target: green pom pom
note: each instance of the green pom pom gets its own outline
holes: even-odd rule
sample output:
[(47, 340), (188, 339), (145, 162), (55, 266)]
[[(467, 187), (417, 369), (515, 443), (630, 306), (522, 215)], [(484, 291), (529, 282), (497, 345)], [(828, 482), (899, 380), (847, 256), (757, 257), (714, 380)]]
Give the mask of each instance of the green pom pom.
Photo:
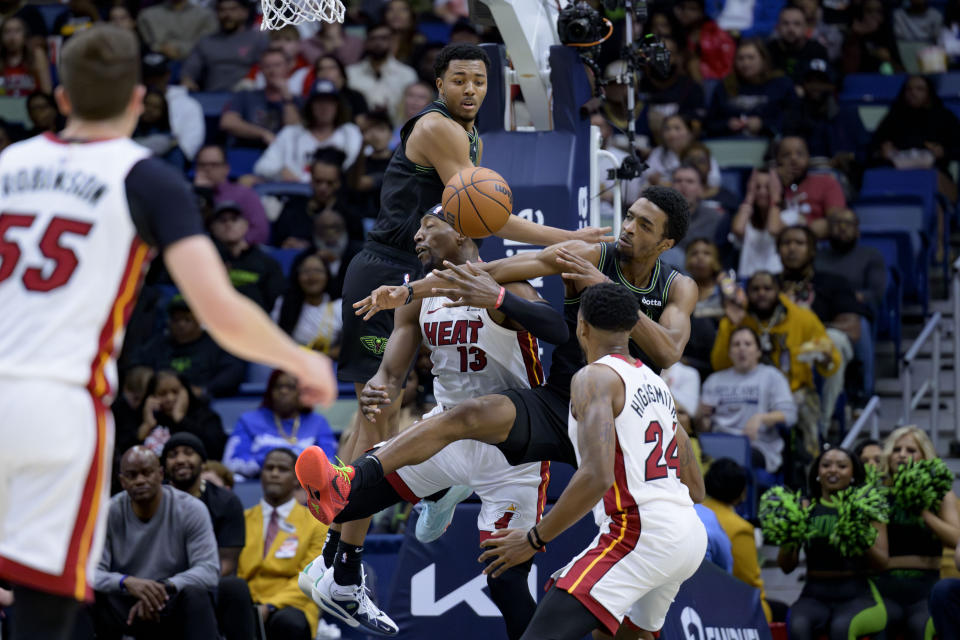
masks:
[(900, 466), (894, 474), (892, 492), (894, 505), (896, 509), (917, 518), (925, 510), (938, 512), (943, 498), (952, 486), (954, 476), (940, 458), (935, 458), (930, 460), (912, 461)]
[(762, 495), (759, 506), (758, 515), (764, 537), (767, 542), (774, 545), (795, 544), (802, 544), (806, 541), (808, 532), (808, 519), (809, 509), (802, 506), (800, 492), (791, 492), (781, 486), (771, 488)]
[(833, 499), (837, 514), (837, 522), (829, 537), (829, 543), (839, 550), (841, 554), (847, 557), (861, 556), (874, 544), (879, 532), (872, 526), (872, 522), (889, 522), (889, 504), (884, 492), (873, 484), (866, 484), (858, 486), (852, 486), (836, 494)]
[(872, 485), (878, 487), (883, 487), (884, 479), (879, 470), (874, 465), (865, 465), (865, 484)]

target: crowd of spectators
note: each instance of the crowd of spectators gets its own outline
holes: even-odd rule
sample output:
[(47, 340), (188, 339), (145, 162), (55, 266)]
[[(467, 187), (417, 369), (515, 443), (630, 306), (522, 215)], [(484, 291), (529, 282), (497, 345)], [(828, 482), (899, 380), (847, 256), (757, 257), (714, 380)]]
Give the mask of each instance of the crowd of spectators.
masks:
[[(931, 6), (924, 0), (798, 0), (785, 4), (771, 24), (763, 23), (762, 1), (746, 15), (735, 6), (749, 3), (664, 0), (649, 2), (649, 20), (636, 31), (656, 33), (673, 56), (668, 71), (643, 73), (631, 111), (617, 36), (599, 49), (606, 101), (587, 116), (602, 132), (603, 146), (620, 159), (627, 153), (627, 124), (634, 121), (646, 172), (622, 186), (628, 205), (647, 184), (672, 184), (692, 208), (690, 234), (663, 258), (695, 279), (700, 293), (684, 360), (666, 372), (690, 433), (717, 432), (748, 436), (754, 454), (750, 464), (799, 488), (807, 484), (806, 469), (823, 461), (822, 442), (831, 436), (838, 397), (845, 392), (848, 406), (861, 406), (874, 389), (874, 326), (886, 292), (887, 268), (878, 251), (860, 242), (858, 215), (850, 208), (865, 168), (921, 166), (938, 170), (938, 191), (950, 202), (958, 195), (949, 164), (960, 159), (960, 121), (940, 99), (929, 77), (912, 74), (873, 133), (837, 96), (846, 75), (861, 72), (897, 73), (911, 67), (901, 55), (918, 43), (941, 50), (951, 64), (960, 62), (960, 2)], [(261, 32), (258, 4), (245, 0), (70, 0), (50, 25), (35, 5), (15, 0), (0, 2), (0, 97), (22, 100), (27, 122), (0, 121), (0, 148), (25, 137), (58, 130), (65, 123), (53, 97), (58, 47), (73, 34), (103, 20), (138, 33), (143, 46), (143, 80), (149, 91), (134, 137), (191, 179), (207, 225), (235, 287), (268, 312), (298, 343), (336, 357), (340, 350), (342, 277), (378, 210), (380, 185), (403, 123), (436, 99), (432, 61), (447, 42), (499, 42), (497, 29), (481, 29), (468, 21), (467, 1), (377, 0), (349, 2), (345, 25), (313, 23)], [(137, 635), (203, 636), (216, 624), (228, 639), (248, 633), (250, 602), (256, 603), (270, 638), (334, 633), (296, 588), (296, 572), (323, 538), (322, 530), (297, 503), (292, 466), (297, 453), (315, 443), (334, 456), (339, 428), (300, 403), (295, 378), (279, 370), (269, 374), (261, 406), (225, 425), (210, 402), (237, 394), (250, 366), (223, 351), (206, 333), (157, 261), (149, 274), (123, 350), (121, 391), (113, 405), (117, 442), (108, 544), (89, 625), (102, 637), (115, 637), (130, 614)], [(708, 506), (731, 539), (733, 575), (761, 588), (751, 525), (734, 514), (748, 470), (716, 462), (707, 474)], [(717, 136), (767, 144), (765, 160), (735, 186), (725, 179), (706, 141)], [(263, 501), (244, 515), (229, 486), (260, 479)], [(419, 407), (430, 394), (429, 364), (418, 364), (405, 406)], [(228, 92), (219, 117), (205, 115), (198, 93)], [(137, 550), (156, 538), (178, 547), (160, 560)], [(261, 198), (255, 188), (263, 182), (289, 183), (289, 188)], [(226, 596), (214, 602), (203, 594), (217, 586)], [(201, 498), (210, 518), (181, 493)], [(624, 21), (612, 14), (618, 36)]]

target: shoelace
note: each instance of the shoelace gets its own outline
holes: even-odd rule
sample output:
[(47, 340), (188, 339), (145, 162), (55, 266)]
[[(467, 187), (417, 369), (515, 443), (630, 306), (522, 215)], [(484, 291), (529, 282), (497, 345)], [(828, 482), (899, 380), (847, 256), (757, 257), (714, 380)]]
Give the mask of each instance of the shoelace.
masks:
[(349, 484), (350, 480), (349, 473), (349, 469), (353, 468), (347, 465), (337, 456), (336, 458), (337, 464), (332, 465), (334, 470), (340, 477), (343, 481)]

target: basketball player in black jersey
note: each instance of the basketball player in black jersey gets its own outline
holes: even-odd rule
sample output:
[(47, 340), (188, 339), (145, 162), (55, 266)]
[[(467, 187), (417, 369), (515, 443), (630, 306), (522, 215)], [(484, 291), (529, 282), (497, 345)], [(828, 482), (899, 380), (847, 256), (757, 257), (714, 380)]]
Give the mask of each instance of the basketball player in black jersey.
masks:
[[(381, 285), (399, 285), (420, 276), (420, 264), (415, 251), (414, 237), (419, 227), (421, 214), (441, 200), (445, 183), (459, 171), (478, 165), (482, 154), (482, 145), (476, 125), (477, 114), (486, 94), (489, 60), (484, 51), (475, 45), (453, 44), (440, 51), (434, 67), (439, 98), (406, 123), (401, 130), (401, 141), (385, 171), (381, 193), (381, 208), (364, 248), (348, 265), (343, 286), (343, 333), (338, 368), (338, 380), (354, 383), (358, 399), (365, 383), (377, 373), (393, 326), (393, 314), (382, 314), (362, 319), (353, 314), (353, 305)], [(506, 224), (497, 232), (498, 236), (527, 244), (546, 245), (576, 239), (597, 241), (607, 231), (602, 229), (563, 230), (539, 225), (511, 215)], [(340, 456), (348, 460), (396, 433), (396, 412), (401, 403), (393, 402), (373, 424), (359, 410), (351, 434), (341, 445)], [(355, 585), (360, 583), (360, 553), (369, 521), (345, 524), (342, 533), (331, 530), (327, 543), (344, 546), (337, 552), (347, 554), (346, 570), (337, 575)], [(380, 614), (369, 604), (375, 617)]]
[[(320, 448), (312, 447), (303, 452), (296, 468), (302, 485), (307, 489), (312, 510), (320, 520), (328, 523), (349, 500), (352, 487), (369, 487), (400, 467), (422, 462), (451, 442), (466, 438), (497, 445), (511, 464), (548, 460), (577, 465), (567, 425), (571, 376), (586, 363), (576, 337), (575, 325), (582, 289), (599, 282), (612, 281), (629, 289), (637, 298), (641, 312), (630, 336), (630, 353), (658, 372), (679, 360), (690, 334), (690, 317), (699, 295), (694, 281), (661, 263), (659, 256), (683, 238), (689, 225), (689, 209), (685, 199), (674, 189), (657, 186), (647, 188), (628, 211), (618, 243), (592, 244), (576, 241), (549, 247), (536, 254), (523, 254), (481, 265), (496, 281), (503, 283), (562, 273), (567, 288), (566, 317), (572, 329), (570, 341), (555, 350), (548, 384), (535, 389), (509, 390), (462, 403), (450, 411), (423, 421), (392, 439), (375, 453), (362, 456), (350, 466), (331, 466)], [(451, 297), (451, 305), (472, 305), (478, 288), (471, 273), (447, 262), (448, 271), (437, 271), (412, 285), (414, 299), (438, 295)], [(356, 305), (358, 313), (373, 314), (382, 309), (400, 307), (410, 295), (407, 287), (383, 287)]]

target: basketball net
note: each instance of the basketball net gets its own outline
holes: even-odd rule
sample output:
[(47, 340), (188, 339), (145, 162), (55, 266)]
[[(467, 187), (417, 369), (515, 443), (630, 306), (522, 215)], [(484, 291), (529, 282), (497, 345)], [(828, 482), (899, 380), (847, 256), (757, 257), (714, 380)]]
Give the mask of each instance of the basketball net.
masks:
[(287, 25), (295, 25), (305, 22), (321, 21), (329, 23), (343, 23), (345, 9), (341, 0), (261, 0), (263, 17), (260, 30), (277, 30)]

